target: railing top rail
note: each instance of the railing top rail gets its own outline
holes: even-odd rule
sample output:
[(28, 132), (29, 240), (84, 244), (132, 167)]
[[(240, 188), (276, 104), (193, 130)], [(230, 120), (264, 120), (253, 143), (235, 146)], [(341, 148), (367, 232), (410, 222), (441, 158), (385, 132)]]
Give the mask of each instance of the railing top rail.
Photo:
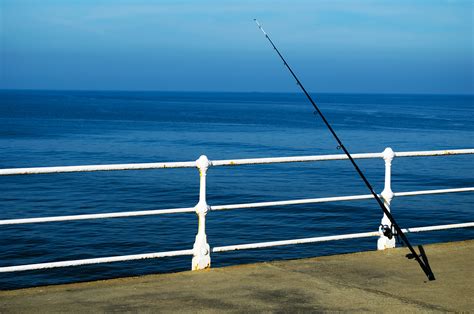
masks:
[[(347, 155), (343, 154), (335, 154), (331, 155), (325, 155), (305, 156), (283, 157), (257, 158), (243, 159), (223, 160), (219, 160), (211, 161), (211, 166), (233, 166), (240, 165), (261, 164), (280, 163), (303, 162), (321, 161), (340, 160), (348, 159)], [(359, 154), (352, 154), (353, 159), (383, 158), (383, 153), (361, 153)]]
[(420, 151), (398, 152), (394, 152), (394, 156), (397, 157), (413, 157), (434, 156), (442, 156), (451, 155), (470, 154), (474, 154), (474, 149), (457, 149), (455, 150), (446, 150), (424, 151)]
[[(211, 166), (232, 166), (237, 165), (260, 164), (278, 163), (301, 162), (320, 161), (341, 160), (348, 159), (347, 155), (343, 154), (335, 154), (331, 155), (300, 156), (290, 157), (259, 158), (248, 159), (220, 160), (211, 161)], [(446, 150), (424, 151), (394, 152), (394, 157), (406, 157), (439, 156), (469, 154), (474, 154), (474, 149), (457, 149), (455, 150)], [(381, 153), (360, 153), (350, 155), (355, 159), (383, 158), (385, 153)]]
[(13, 175), (42, 174), (51, 173), (87, 172), (99, 171), (134, 170), (156, 169), (173, 168), (192, 168), (196, 167), (196, 161), (190, 161), (188, 162), (168, 162), (146, 163), (124, 164), (89, 165), (71, 166), (40, 167), (22, 168), (0, 169), (0, 176)]
[[(0, 176), (13, 175), (43, 174), (50, 173), (88, 172), (97, 171), (137, 170), (173, 168), (191, 168), (196, 167), (196, 161), (187, 161), (185, 162), (162, 162), (152, 163), (118, 164), (94, 165), (65, 166), (51, 167), (13, 168), (7, 169), (0, 169)], [(300, 156), (288, 157), (253, 158), (247, 159), (219, 160), (210, 161), (210, 166), (233, 166), (240, 165), (263, 164), (280, 163), (303, 162), (328, 161), (333, 160), (343, 160), (349, 158), (344, 154), (335, 154), (331, 155)], [(458, 149), (454, 150), (419, 151), (401, 152), (395, 152), (394, 157), (411, 157), (434, 156), (459, 155), (464, 154), (474, 154), (474, 149)], [(351, 155), (355, 159), (383, 158), (385, 153), (360, 153)]]

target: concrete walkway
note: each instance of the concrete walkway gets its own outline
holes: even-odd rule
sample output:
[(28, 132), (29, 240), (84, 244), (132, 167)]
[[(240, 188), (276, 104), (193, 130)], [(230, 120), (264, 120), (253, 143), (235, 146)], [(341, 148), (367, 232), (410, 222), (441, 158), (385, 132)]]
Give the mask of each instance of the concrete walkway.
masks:
[(474, 311), (474, 240), (424, 246), (437, 280), (429, 282), (415, 261), (406, 259), (407, 248), (286, 261), (271, 262), (213, 269), (204, 271), (153, 275), (129, 278), (0, 292), (0, 313), (105, 312), (221, 312), (225, 311), (240, 312), (303, 312), (326, 311), (375, 311), (379, 312), (424, 311)]

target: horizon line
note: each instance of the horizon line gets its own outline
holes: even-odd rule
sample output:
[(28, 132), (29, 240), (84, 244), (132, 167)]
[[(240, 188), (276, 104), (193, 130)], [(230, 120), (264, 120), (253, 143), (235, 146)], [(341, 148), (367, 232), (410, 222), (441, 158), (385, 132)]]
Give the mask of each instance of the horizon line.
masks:
[[(27, 91), (62, 92), (127, 92), (131, 93), (135, 92), (152, 93), (154, 92), (159, 93), (213, 93), (228, 94), (232, 93), (249, 94), (298, 94), (305, 95), (297, 91), (292, 92), (290, 91), (222, 91), (200, 90), (170, 90), (132, 89), (129, 90), (125, 89), (67, 89), (63, 88), (59, 89), (39, 88), (0, 88), (0, 92), (9, 91)], [(359, 92), (337, 91), (317, 91), (319, 92), (310, 91), (310, 93), (315, 95), (320, 94), (350, 94), (373, 95), (440, 95), (474, 96), (474, 92), (470, 93), (459, 93), (413, 92)]]

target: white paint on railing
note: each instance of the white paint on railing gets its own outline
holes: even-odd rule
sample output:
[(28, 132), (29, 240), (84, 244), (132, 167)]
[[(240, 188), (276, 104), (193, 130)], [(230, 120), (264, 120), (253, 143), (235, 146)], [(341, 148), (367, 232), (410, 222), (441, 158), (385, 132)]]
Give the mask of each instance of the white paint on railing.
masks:
[(439, 194), (452, 193), (469, 192), (473, 192), (474, 191), (474, 187), (468, 187), (466, 188), (457, 188), (447, 189), (427, 190), (416, 191), (406, 192), (396, 192), (395, 191), (394, 196), (399, 197), (411, 196), (420, 195)]
[(374, 197), (370, 194), (364, 195), (345, 196), (335, 197), (316, 198), (306, 199), (291, 200), (279, 201), (262, 202), (250, 203), (237, 204), (221, 205), (215, 205), (211, 206), (211, 210), (229, 210), (233, 209), (256, 208), (262, 207), (281, 206), (290, 205), (307, 204), (329, 202), (346, 201), (355, 200), (359, 200), (370, 199)]
[(13, 266), (4, 267), (0, 267), (0, 273), (7, 272), (13, 272), (33, 270), (53, 268), (75, 266), (95, 264), (116, 262), (137, 260), (144, 259), (159, 258), (176, 256), (191, 255), (193, 254), (193, 250), (176, 250), (178, 251), (173, 251), (153, 253), (138, 254), (130, 255), (118, 256), (95, 258), (76, 260), (53, 262), (33, 264)]
[[(212, 248), (212, 252), (222, 252), (238, 250), (251, 249), (270, 247), (298, 244), (306, 244), (310, 243), (323, 242), (347, 239), (352, 239), (370, 237), (379, 237), (381, 232), (377, 231), (375, 232), (371, 232), (348, 234), (342, 235), (328, 236), (308, 238), (287, 240), (263, 242), (257, 243), (233, 245), (217, 247)], [(461, 228), (474, 227), (474, 222), (455, 224), (437, 226), (419, 227), (403, 229), (401, 230), (406, 233), (420, 232)]]
[[(207, 203), (206, 196), (206, 177), (209, 166), (226, 166), (256, 164), (339, 160), (348, 159), (345, 154), (334, 155), (264, 158), (209, 161), (207, 157), (203, 155), (197, 161), (189, 162), (177, 162), (78, 166), (0, 169), (0, 175), (17, 175), (73, 172), (157, 169), (198, 167), (200, 175), (200, 186), (199, 201), (194, 208), (183, 208), (125, 212), (96, 214), (92, 214), (0, 220), (0, 225), (6, 225), (75, 220), (111, 218), (180, 213), (195, 211), (199, 219), (196, 239), (192, 250), (186, 250), (97, 258), (14, 266), (0, 267), (0, 272), (8, 272), (103, 263), (184, 255), (193, 255), (192, 264), (192, 270), (208, 268), (211, 262), (210, 255), (211, 249), (207, 242), (206, 227), (206, 214), (211, 208)], [(394, 157), (440, 156), (449, 155), (474, 154), (474, 149), (431, 151), (396, 152), (388, 148), (382, 153), (352, 154), (353, 159), (374, 158), (383, 158), (385, 162), (385, 185), (381, 195), (388, 209), (394, 196), (399, 197), (421, 195), (464, 192), (474, 192), (474, 187), (404, 192), (394, 193), (391, 188), (391, 164)], [(216, 247), (212, 248), (212, 252), (220, 252), (296, 244), (309, 243), (378, 236), (378, 249), (394, 247), (394, 239), (388, 239), (383, 236), (381, 228), (376, 232), (371, 232), (319, 237), (245, 244)], [(213, 210), (219, 210), (317, 203), (369, 199), (374, 196), (364, 195), (345, 196), (255, 203), (222, 205), (212, 206)], [(474, 227), (474, 222), (466, 223), (401, 229), (408, 233), (470, 227)], [(390, 222), (385, 215), (382, 219), (382, 225), (389, 225)]]
[[(107, 257), (96, 258), (77, 260), (54, 262), (33, 264), (13, 266), (0, 267), (0, 273), (43, 269), (94, 264), (127, 261), (143, 259), (190, 255), (194, 255), (194, 249), (192, 250), (183, 250), (163, 252), (130, 255)], [(275, 241), (246, 244), (234, 245), (215, 247), (210, 250), (214, 253), (248, 249), (252, 249), (299, 244), (303, 244), (341, 240), (348, 239), (352, 239), (370, 237), (378, 237), (380, 234), (378, 230), (374, 232), (369, 232), (329, 236), (316, 237), (299, 239)], [(418, 227), (402, 229), (403, 232), (408, 233), (423, 232), (461, 228), (474, 227), (474, 222), (444, 225), (434, 226)]]
[[(77, 172), (105, 171), (124, 170), (138, 170), (153, 169), (176, 168), (189, 168), (196, 167), (196, 161), (189, 161), (187, 162), (168, 162), (148, 163), (126, 164), (93, 165), (73, 166), (44, 167), (22, 168), (0, 169), (0, 176), (5, 175), (16, 175), (39, 174), (54, 173)], [(280, 163), (303, 162), (340, 160), (349, 159), (345, 154), (337, 154), (333, 155), (307, 156), (285, 157), (261, 158), (226, 160), (217, 160), (208, 162), (210, 166), (232, 166), (237, 165), (260, 164)], [(459, 149), (456, 150), (422, 151), (400, 152), (395, 152), (395, 157), (442, 156), (449, 155), (474, 154), (474, 149)], [(379, 158), (383, 158), (384, 153), (360, 153), (350, 155), (355, 159)]]
[(297, 239), (289, 240), (285, 240), (265, 242), (246, 244), (224, 246), (220, 247), (214, 247), (211, 252), (221, 252), (238, 250), (251, 249), (270, 247), (279, 246), (291, 245), (296, 244), (305, 244), (310, 243), (331, 241), (338, 240), (359, 238), (368, 237), (372, 237), (379, 236), (379, 232), (378, 231), (374, 232), (358, 233), (350, 234), (318, 237)]
[[(286, 157), (264, 158), (241, 159), (229, 160), (221, 160), (211, 161), (211, 166), (233, 166), (238, 165), (261, 164), (279, 163), (302, 162), (324, 161), (337, 160), (344, 160), (349, 158), (344, 154), (335, 154), (333, 155), (307, 156)], [(474, 154), (474, 149), (458, 149), (456, 150), (428, 151), (420, 151), (402, 152), (394, 153), (394, 156), (399, 157), (436, 156), (467, 154)], [(384, 153), (359, 153), (350, 155), (355, 159), (384, 158)]]
[[(343, 154), (336, 154), (332, 155), (308, 156), (284, 157), (262, 158), (241, 159), (227, 160), (219, 160), (211, 161), (211, 166), (234, 166), (239, 165), (262, 164), (282, 163), (303, 162), (328, 161), (335, 160), (341, 160), (348, 159), (347, 155)], [(382, 158), (384, 154), (380, 153), (362, 153), (360, 154), (352, 154), (351, 156), (355, 159)]]
[(469, 222), (465, 223), (453, 224), (444, 225), (430, 226), (422, 227), (418, 227), (402, 229), (403, 232), (408, 233), (425, 232), (430, 231), (434, 231), (452, 229), (463, 228), (474, 227), (474, 222)]
[[(192, 208), (187, 208), (165, 209), (141, 211), (118, 212), (112, 213), (92, 214), (61, 216), (45, 217), (0, 220), (0, 225), (12, 225), (19, 224), (40, 223), (66, 221), (91, 219), (118, 218), (140, 216), (195, 212), (197, 207)], [(308, 204), (330, 202), (361, 200), (370, 199), (374, 197), (370, 194), (360, 195), (333, 197), (316, 198), (267, 202), (247, 203), (240, 204), (218, 205), (208, 206), (208, 210), (226, 210), (250, 208), (281, 206), (289, 205)], [(394, 193), (394, 196), (403, 197), (410, 196), (436, 194), (467, 192), (474, 192), (474, 187), (466, 188), (441, 189), (435, 190), (425, 190), (405, 192), (400, 192)]]
[(174, 209), (167, 209), (151, 210), (139, 211), (117, 212), (113, 213), (91, 214), (76, 215), (60, 216), (46, 217), (30, 218), (16, 219), (0, 220), (0, 225), (26, 224), (31, 223), (42, 223), (49, 222), (70, 221), (79, 220), (96, 219), (115, 218), (132, 217), (139, 216), (156, 215), (176, 213), (183, 213), (194, 212), (196, 208), (176, 208)]
[(457, 149), (455, 150), (448, 150), (426, 151), (422, 151), (400, 152), (395, 152), (395, 157), (414, 157), (435, 156), (440, 156), (453, 155), (474, 154), (474, 149)]
[(158, 169), (171, 168), (192, 168), (196, 166), (195, 162), (160, 162), (156, 163), (147, 163), (125, 164), (94, 165), (72, 166), (44, 167), (22, 168), (0, 169), (0, 176), (11, 175), (43, 174), (52, 173), (86, 172), (103, 171), (132, 170)]
[(196, 161), (200, 176), (200, 184), (199, 201), (195, 208), (196, 213), (198, 216), (198, 231), (193, 248), (192, 270), (197, 270), (209, 268), (211, 263), (210, 254), (210, 247), (207, 242), (206, 227), (206, 215), (209, 210), (209, 207), (206, 200), (206, 181), (207, 171), (210, 164), (208, 158), (203, 155)]
[[(386, 148), (383, 153), (383, 158), (385, 162), (385, 169), (384, 188), (381, 194), (381, 196), (385, 206), (390, 213), (391, 210), (390, 205), (392, 200), (394, 196), (391, 186), (391, 167), (392, 161), (395, 155), (393, 150), (390, 148)], [(378, 250), (382, 250), (395, 247), (395, 238), (393, 237), (389, 238), (383, 234), (383, 228), (391, 228), (393, 233), (392, 225), (390, 220), (384, 212), (379, 228), (380, 236), (377, 242), (377, 246)]]

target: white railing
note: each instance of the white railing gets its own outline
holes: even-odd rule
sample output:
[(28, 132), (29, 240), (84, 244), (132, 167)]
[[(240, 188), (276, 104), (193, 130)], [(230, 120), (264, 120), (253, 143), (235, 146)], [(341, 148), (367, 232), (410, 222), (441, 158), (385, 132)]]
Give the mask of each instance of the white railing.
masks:
[[(0, 169), (0, 176), (77, 172), (150, 169), (183, 168), (197, 167), (200, 173), (200, 185), (199, 200), (196, 206), (191, 208), (182, 208), (106, 213), (30, 218), (0, 220), (0, 225), (7, 225), (64, 221), (113, 218), (195, 212), (198, 217), (198, 230), (193, 249), (130, 255), (105, 257), (67, 261), (0, 267), (0, 272), (9, 272), (113, 262), (187, 255), (192, 255), (192, 270), (204, 269), (210, 267), (211, 259), (211, 253), (297, 244), (321, 242), (348, 239), (371, 237), (378, 237), (377, 246), (379, 250), (395, 247), (395, 238), (389, 239), (383, 235), (381, 228), (377, 231), (360, 233), (286, 240), (224, 246), (211, 248), (207, 242), (205, 217), (209, 211), (276, 206), (330, 202), (364, 200), (373, 198), (372, 194), (317, 198), (223, 205), (208, 205), (206, 197), (206, 179), (208, 167), (297, 162), (314, 162), (349, 159), (344, 154), (332, 155), (267, 158), (224, 160), (210, 161), (205, 155), (193, 162), (177, 162), (76, 166)], [(391, 164), (394, 157), (440, 156), (474, 154), (474, 149), (468, 149), (432, 151), (394, 152), (390, 147), (379, 153), (353, 154), (353, 159), (383, 158), (385, 162), (385, 183), (384, 188), (380, 195), (383, 199), (388, 208), (393, 198), (421, 195), (468, 192), (474, 192), (474, 187), (398, 192), (393, 192), (391, 188)], [(407, 233), (474, 227), (474, 221), (465, 223), (408, 228), (402, 230)], [(381, 226), (391, 224), (385, 214), (381, 220)]]

